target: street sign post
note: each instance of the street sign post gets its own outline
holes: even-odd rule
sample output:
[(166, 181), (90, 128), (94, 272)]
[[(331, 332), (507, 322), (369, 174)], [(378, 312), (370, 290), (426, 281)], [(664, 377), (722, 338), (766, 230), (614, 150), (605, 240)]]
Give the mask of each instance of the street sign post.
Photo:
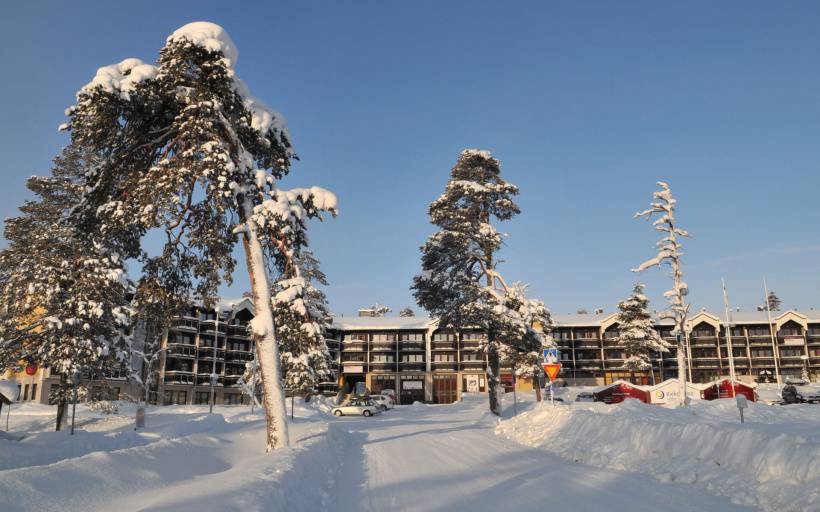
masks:
[[(544, 349), (544, 355), (545, 361), (542, 365), (544, 371), (550, 380), (549, 384), (550, 398), (551, 403), (554, 407), (554, 394), (553, 390), (554, 382), (560, 371), (562, 366), (557, 357), (553, 359), (554, 362), (546, 362), (551, 360), (548, 356), (548, 351), (557, 350), (555, 349)], [(553, 353), (549, 353), (550, 357)]]

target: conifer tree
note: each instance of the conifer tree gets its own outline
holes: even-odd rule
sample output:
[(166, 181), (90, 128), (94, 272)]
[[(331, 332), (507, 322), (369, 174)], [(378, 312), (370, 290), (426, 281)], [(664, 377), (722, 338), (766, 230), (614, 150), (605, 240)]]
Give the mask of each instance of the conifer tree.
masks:
[(332, 318), (325, 294), (317, 285), (327, 285), (326, 277), (319, 268), (319, 262), (310, 251), (305, 250), (294, 256), (293, 263), (286, 274), (274, 284), (273, 299), (277, 337), (279, 342), (285, 388), (303, 393), (310, 392), (318, 383), (332, 380), (331, 359), (324, 336)]
[(679, 393), (679, 406), (685, 406), (688, 402), (686, 387), (686, 359), (687, 339), (686, 323), (690, 306), (685, 299), (688, 292), (688, 286), (682, 279), (681, 258), (683, 254), (680, 238), (689, 236), (689, 233), (678, 226), (675, 216), (676, 200), (666, 182), (656, 182), (662, 189), (653, 193), (653, 201), (648, 209), (635, 214), (636, 218), (645, 217), (650, 218), (654, 215), (659, 215), (653, 222), (654, 229), (664, 234), (656, 244), (658, 251), (656, 256), (646, 261), (632, 271), (640, 273), (654, 266), (668, 265), (671, 270), (673, 287), (664, 293), (670, 305), (670, 309), (662, 313), (662, 318), (671, 318), (676, 323), (672, 333), (677, 335), (676, 349), (677, 353)]
[(295, 157), (283, 117), (252, 96), (236, 73), (237, 49), (223, 28), (208, 22), (195, 22), (176, 30), (166, 41), (155, 67), (133, 59), (99, 69), (93, 81), (81, 89), (65, 128), (71, 131), (73, 142), (92, 149), (103, 158), (100, 165), (86, 176), (84, 203), (104, 217), (103, 232), (133, 250), (133, 241), (153, 229), (164, 233), (165, 245), (154, 261), (164, 288), (175, 288), (174, 295), (200, 298), (206, 307), (213, 307), (219, 283), (230, 282), (236, 263), (231, 255), (238, 240), (242, 242), (256, 315), (251, 325), (261, 377), (267, 424), (267, 451), (289, 444), (279, 352), (275, 337), (268, 270), (282, 273), (291, 263), (296, 248), (304, 244), (307, 219), (319, 217), (325, 211), (336, 214), (336, 196), (320, 188), (280, 190), (276, 182), (287, 174)]
[(540, 350), (544, 339), (532, 326), (537, 323), (547, 329), (550, 324), (549, 313), (541, 301), (526, 298), (524, 285), (517, 283), (508, 285), (498, 271), (498, 255), (503, 235), (495, 229), (491, 222), (509, 220), (521, 211), (513, 200), (519, 189), (501, 179), (499, 162), (486, 151), (469, 149), (462, 152), (451, 172), (451, 177), (443, 194), (429, 205), (430, 221), (440, 229), (430, 237), (422, 248), (422, 273), (414, 278), (412, 289), (418, 304), (438, 318), (442, 329), (481, 328), (488, 336), (483, 346), (488, 358), (487, 372), (490, 410), (495, 414), (500, 414), (499, 392), (501, 359), (513, 360), (517, 354)]
[(60, 377), (60, 388), (51, 398), (58, 403), (56, 429), (60, 430), (66, 414), (71, 378), (80, 372), (101, 377), (125, 371), (130, 355), (130, 313), (126, 294), (128, 285), (123, 260), (95, 234), (78, 229), (71, 214), (82, 192), (80, 177), (93, 162), (81, 151), (69, 145), (55, 161), (51, 177), (31, 177), (26, 185), (38, 198), (25, 201), (20, 208), (21, 215), (6, 220), (5, 236), (10, 245), (0, 253), (0, 348), (0, 372), (32, 364), (49, 368), (52, 374)]
[(636, 284), (630, 297), (618, 303), (619, 313), (617, 317), (619, 328), (617, 340), (620, 346), (624, 348), (625, 360), (622, 369), (632, 372), (641, 372), (652, 371), (651, 359), (653, 354), (668, 351), (668, 344), (662, 339), (654, 328), (652, 317), (648, 310), (649, 299), (644, 295), (644, 285)]

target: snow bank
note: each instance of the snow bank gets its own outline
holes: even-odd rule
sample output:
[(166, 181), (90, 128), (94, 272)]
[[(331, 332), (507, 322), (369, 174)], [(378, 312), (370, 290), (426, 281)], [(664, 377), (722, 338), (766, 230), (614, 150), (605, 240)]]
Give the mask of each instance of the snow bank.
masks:
[(14, 401), (18, 399), (19, 389), (16, 380), (7, 380), (3, 379), (5, 380), (0, 380), (0, 393), (10, 401)]
[(495, 433), (524, 445), (539, 448), (575, 461), (596, 466), (649, 474), (663, 482), (676, 482), (694, 485), (731, 498), (735, 503), (760, 507), (768, 511), (795, 511), (820, 510), (820, 435), (816, 427), (820, 419), (820, 406), (778, 407), (752, 403), (746, 412), (747, 422), (741, 426), (733, 399), (698, 403), (687, 409), (672, 410), (628, 400), (618, 406), (595, 403), (540, 407), (499, 424)]

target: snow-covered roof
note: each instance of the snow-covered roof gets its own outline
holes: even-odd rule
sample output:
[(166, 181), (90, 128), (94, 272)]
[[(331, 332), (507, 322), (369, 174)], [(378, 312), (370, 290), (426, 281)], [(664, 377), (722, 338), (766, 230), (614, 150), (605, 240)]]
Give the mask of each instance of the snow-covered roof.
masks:
[(0, 395), (2, 395), (10, 402), (15, 401), (18, 397), (19, 390), (17, 382), (14, 380), (7, 380), (3, 379), (5, 380), (0, 380)]
[(359, 317), (355, 316), (347, 317), (342, 317), (338, 316), (333, 318), (332, 327), (334, 329), (347, 331), (364, 330), (426, 330), (431, 328), (437, 323), (436, 319), (425, 317), (402, 317), (396, 316), (386, 317)]

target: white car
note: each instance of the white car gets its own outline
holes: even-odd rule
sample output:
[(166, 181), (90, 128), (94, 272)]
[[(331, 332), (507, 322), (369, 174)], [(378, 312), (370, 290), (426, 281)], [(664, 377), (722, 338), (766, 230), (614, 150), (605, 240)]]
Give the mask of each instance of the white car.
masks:
[(336, 416), (351, 415), (361, 415), (367, 417), (378, 414), (382, 411), (375, 402), (371, 400), (363, 398), (353, 398), (345, 403), (332, 409), (332, 413)]
[(370, 395), (370, 399), (383, 411), (388, 410), (393, 408), (394, 406), (392, 399), (388, 396), (384, 395)]

